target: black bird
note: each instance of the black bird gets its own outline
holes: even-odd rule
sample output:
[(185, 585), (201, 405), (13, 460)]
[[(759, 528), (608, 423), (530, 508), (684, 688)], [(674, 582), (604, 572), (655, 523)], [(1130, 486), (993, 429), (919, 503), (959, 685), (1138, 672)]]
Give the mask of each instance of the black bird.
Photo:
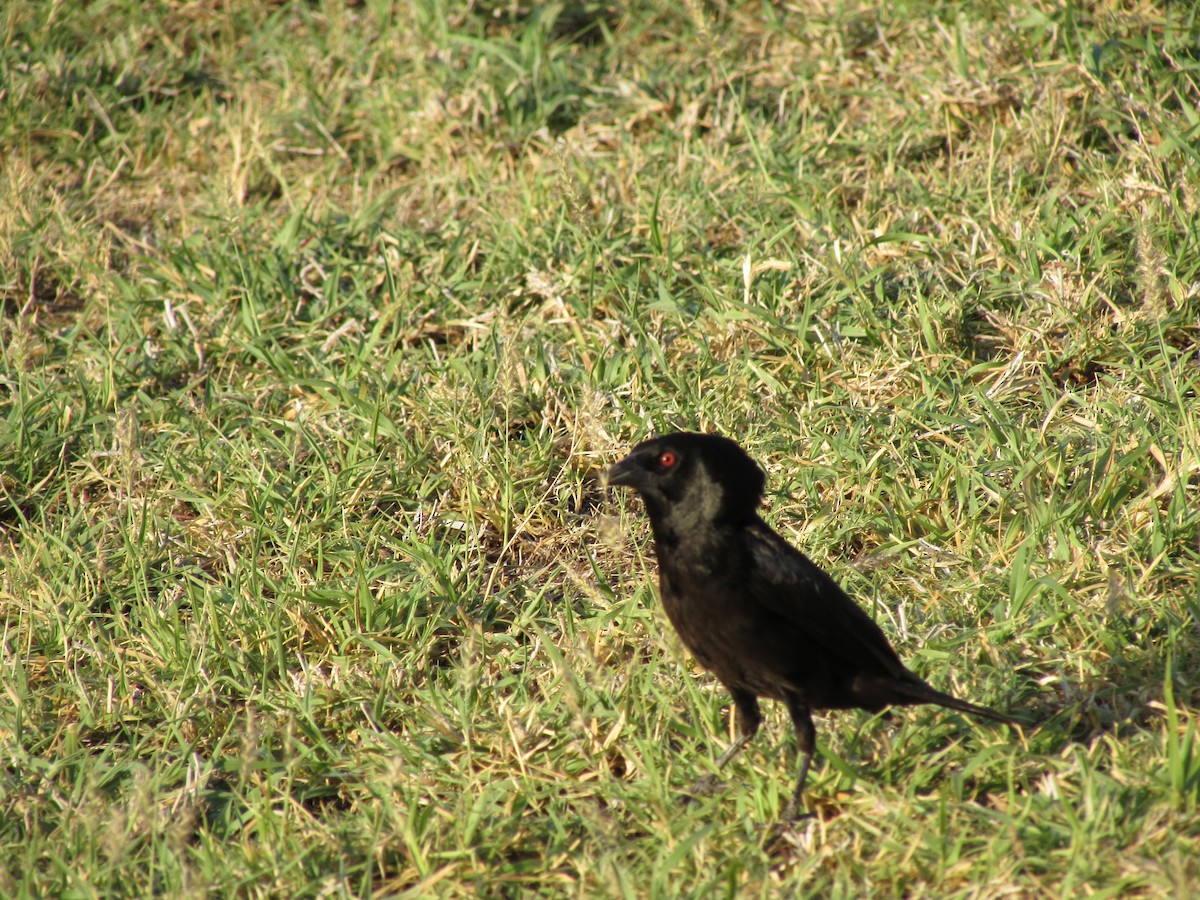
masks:
[(940, 692), (906, 668), (878, 625), (823, 571), (770, 528), (757, 513), (766, 475), (738, 444), (722, 436), (679, 432), (641, 443), (605, 473), (606, 484), (631, 487), (641, 494), (652, 526), (660, 576), (660, 594), (665, 611), (682, 640), (703, 667), (712, 671), (733, 696), (740, 735), (716, 763), (720, 770), (752, 739), (761, 721), (759, 696), (785, 702), (794, 725), (801, 758), (796, 786), (784, 819), (796, 817), (815, 748), (813, 710), (859, 708), (875, 712), (891, 705), (935, 704), (1008, 724), (1020, 724), (1008, 716)]

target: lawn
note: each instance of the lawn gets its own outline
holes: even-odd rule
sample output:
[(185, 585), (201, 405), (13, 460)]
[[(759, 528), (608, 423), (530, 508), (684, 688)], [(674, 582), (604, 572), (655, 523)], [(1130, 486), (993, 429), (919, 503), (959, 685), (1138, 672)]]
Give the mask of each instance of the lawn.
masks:
[[(285, 2), (8, 0), (0, 19), (0, 896), (369, 897), (1194, 896), (1200, 888), (1200, 11), (1166, 0), (891, 2), (400, 0)], [(595, 475), (643, 437), (679, 428), (733, 435), (768, 471), (765, 518), (839, 580), (932, 685), (1030, 721), (1019, 733), (935, 708), (822, 714), (808, 797), (815, 816), (772, 830), (793, 785), (794, 737), (779, 704), (714, 796), (683, 802), (732, 738), (726, 693), (684, 651), (661, 610), (649, 526), (634, 496), (601, 490)]]

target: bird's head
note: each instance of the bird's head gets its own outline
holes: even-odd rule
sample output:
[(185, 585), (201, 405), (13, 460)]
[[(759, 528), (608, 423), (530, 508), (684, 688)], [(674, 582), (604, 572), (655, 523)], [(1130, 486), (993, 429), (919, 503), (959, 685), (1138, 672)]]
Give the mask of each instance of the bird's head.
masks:
[(641, 443), (605, 472), (605, 484), (631, 487), (642, 495), (657, 536), (664, 530), (679, 532), (723, 522), (741, 521), (753, 516), (760, 501), (765, 481), (765, 474), (737, 443), (723, 436), (682, 432), (677, 432)]

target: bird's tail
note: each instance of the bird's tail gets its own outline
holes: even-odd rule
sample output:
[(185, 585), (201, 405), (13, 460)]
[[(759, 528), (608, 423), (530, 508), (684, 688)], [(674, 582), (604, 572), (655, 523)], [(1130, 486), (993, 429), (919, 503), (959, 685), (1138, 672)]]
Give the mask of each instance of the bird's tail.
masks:
[(1026, 724), (1016, 719), (986, 707), (973, 704), (937, 690), (920, 680), (913, 682), (905, 682), (896, 685), (902, 693), (911, 698), (913, 703), (931, 703), (972, 715), (1015, 726)]

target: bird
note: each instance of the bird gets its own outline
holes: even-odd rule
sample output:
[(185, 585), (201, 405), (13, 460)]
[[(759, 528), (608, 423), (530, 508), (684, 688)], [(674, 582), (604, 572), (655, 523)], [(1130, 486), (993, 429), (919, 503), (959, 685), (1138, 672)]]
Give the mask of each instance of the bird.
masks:
[(785, 703), (795, 730), (799, 760), (798, 778), (782, 818), (787, 822), (802, 816), (804, 789), (817, 744), (812, 711), (857, 708), (877, 712), (891, 706), (932, 704), (1016, 727), (1019, 720), (936, 689), (906, 667), (879, 626), (829, 575), (765, 523), (758, 512), (766, 480), (764, 472), (736, 441), (718, 434), (677, 432), (644, 441), (603, 473), (605, 484), (631, 488), (640, 494), (651, 525), (658, 564), (662, 606), (679, 637), (702, 667), (715, 675), (732, 696), (738, 735), (716, 763), (718, 772), (743, 750), (761, 725), (760, 697)]

